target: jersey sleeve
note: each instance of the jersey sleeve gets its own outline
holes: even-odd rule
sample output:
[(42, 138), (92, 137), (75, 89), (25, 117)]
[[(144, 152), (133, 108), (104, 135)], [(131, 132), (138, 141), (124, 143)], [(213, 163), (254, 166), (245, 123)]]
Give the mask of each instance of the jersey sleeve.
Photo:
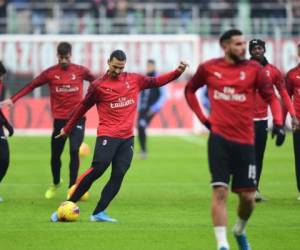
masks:
[(35, 78), (28, 84), (20, 90), (14, 95), (11, 98), (11, 99), (13, 102), (14, 103), (19, 99), (24, 96), (31, 92), (36, 88), (45, 84), (49, 81), (48, 80), (47, 72), (45, 71), (40, 74), (40, 75)]
[(295, 116), (296, 113), (294, 107), (290, 98), (287, 91), (285, 81), (283, 77), (283, 76), (280, 71), (276, 69), (276, 78), (274, 83), (283, 101), (285, 108), (287, 109), (291, 116)]
[(286, 88), (289, 95), (290, 96), (292, 97), (294, 92), (294, 88), (293, 81), (291, 78), (290, 73), (289, 71), (286, 76)]
[(176, 70), (168, 72), (159, 76), (155, 77), (150, 77), (139, 75), (137, 75), (138, 79), (138, 82), (140, 90), (151, 88), (160, 87), (167, 84), (168, 83), (175, 80), (176, 79), (183, 73), (178, 70), (176, 68)]
[(76, 106), (71, 115), (67, 123), (64, 127), (64, 130), (66, 134), (69, 134), (74, 126), (85, 113), (96, 103), (100, 100), (98, 92), (98, 84), (95, 82), (89, 86), (87, 93), (84, 98), (79, 104), (80, 105)]
[(196, 115), (199, 120), (204, 124), (208, 122), (208, 119), (204, 114), (201, 108), (198, 100), (196, 95), (196, 91), (201, 87), (204, 86), (205, 80), (205, 70), (203, 65), (200, 65), (197, 70), (196, 72), (188, 82), (185, 88), (185, 97), (187, 102), (189, 106)]
[(267, 75), (265, 71), (263, 68), (259, 69), (258, 68), (256, 82), (256, 86), (258, 89), (260, 94), (264, 100), (268, 103), (269, 103), (273, 117), (273, 123), (277, 125), (278, 126), (282, 126), (283, 124), (282, 109), (280, 103), (275, 94), (273, 89), (273, 85), (271, 80)]
[(95, 75), (91, 73), (91, 72), (88, 68), (84, 67), (84, 80), (86, 80), (90, 82), (91, 83), (96, 79)]

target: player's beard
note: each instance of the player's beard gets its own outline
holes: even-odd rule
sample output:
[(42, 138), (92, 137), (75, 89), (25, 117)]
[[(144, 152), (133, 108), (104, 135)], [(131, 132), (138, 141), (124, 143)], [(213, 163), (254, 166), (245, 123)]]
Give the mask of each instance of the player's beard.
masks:
[(60, 65), (62, 69), (66, 70), (68, 68), (69, 64), (67, 63), (61, 63)]
[(233, 63), (237, 63), (236, 64), (241, 62), (245, 60), (245, 56), (239, 56), (231, 52), (227, 55), (235, 62)]

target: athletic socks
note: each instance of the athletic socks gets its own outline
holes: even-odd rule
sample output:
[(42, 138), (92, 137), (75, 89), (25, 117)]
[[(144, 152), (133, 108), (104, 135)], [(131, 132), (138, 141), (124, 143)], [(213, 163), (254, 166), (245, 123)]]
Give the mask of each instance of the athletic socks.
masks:
[(227, 239), (226, 228), (225, 226), (215, 226), (214, 229), (215, 235), (217, 242), (218, 249), (221, 249), (221, 247), (225, 247), (225, 248), (229, 249), (229, 244)]
[(245, 233), (245, 229), (247, 222), (246, 220), (241, 220), (243, 219), (238, 218), (236, 223), (233, 228), (233, 233), (236, 235), (240, 235), (244, 233)]

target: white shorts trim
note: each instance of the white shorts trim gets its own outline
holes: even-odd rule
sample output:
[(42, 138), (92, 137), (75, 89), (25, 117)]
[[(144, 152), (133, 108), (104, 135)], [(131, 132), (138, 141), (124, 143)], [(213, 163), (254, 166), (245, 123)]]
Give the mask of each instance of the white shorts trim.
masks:
[(212, 187), (217, 186), (223, 186), (227, 188), (228, 188), (228, 184), (223, 182), (213, 182), (215, 183), (211, 183), (211, 185)]

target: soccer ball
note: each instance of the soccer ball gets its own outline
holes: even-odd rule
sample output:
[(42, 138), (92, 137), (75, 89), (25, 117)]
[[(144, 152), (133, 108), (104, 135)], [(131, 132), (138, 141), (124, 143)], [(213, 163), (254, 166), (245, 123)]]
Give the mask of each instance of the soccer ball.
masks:
[(89, 155), (90, 153), (90, 149), (88, 145), (89, 144), (87, 144), (83, 142), (80, 147), (79, 150), (79, 156), (81, 157), (85, 157)]
[(73, 202), (69, 201), (65, 201), (59, 206), (57, 212), (58, 216), (58, 220), (60, 221), (64, 221), (68, 222), (75, 221), (79, 216), (79, 207)]
[[(76, 189), (76, 185), (74, 183), (73, 187), (72, 185), (68, 192), (67, 199), (69, 199), (75, 190)], [(85, 194), (84, 193), (80, 199), (80, 201), (87, 201), (89, 197), (89, 193), (87, 191)]]

